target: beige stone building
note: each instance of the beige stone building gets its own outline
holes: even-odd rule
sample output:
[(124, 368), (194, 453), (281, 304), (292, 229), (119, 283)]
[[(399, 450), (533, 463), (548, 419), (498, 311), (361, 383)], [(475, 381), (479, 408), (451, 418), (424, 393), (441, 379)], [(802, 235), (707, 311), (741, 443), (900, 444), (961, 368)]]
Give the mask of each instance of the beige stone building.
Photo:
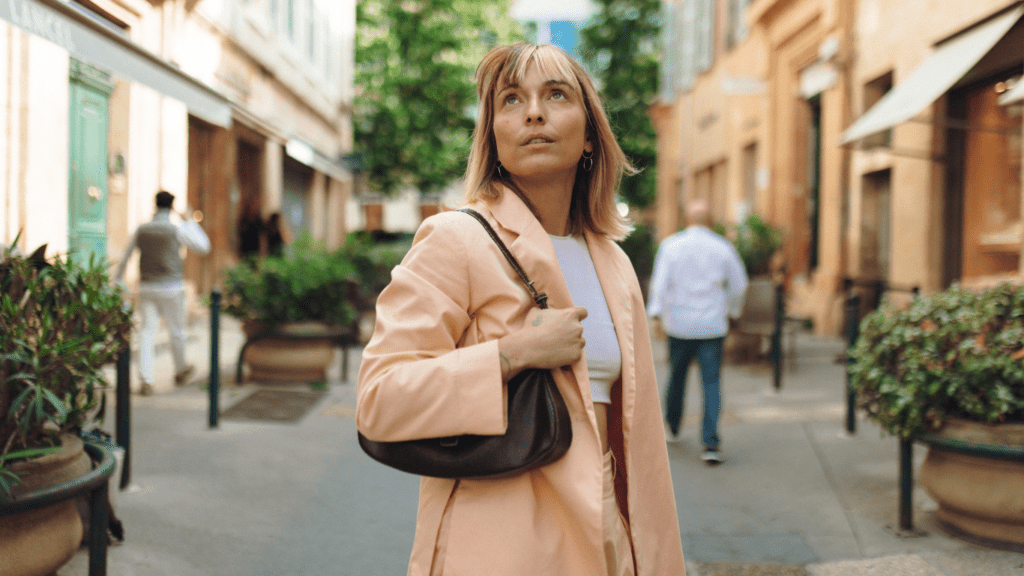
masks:
[(689, 197), (709, 198), (719, 221), (735, 223), (752, 210), (787, 231), (784, 264), (792, 311), (813, 319), (818, 333), (840, 332), (845, 279), (855, 280), (870, 301), (877, 295), (874, 286), (883, 281), (897, 298), (913, 286), (932, 292), (957, 281), (976, 285), (1021, 275), (1021, 102), (1024, 84), (1015, 84), (1024, 67), (1024, 30), (1018, 2), (980, 1), (967, 5), (949, 0), (931, 3), (927, 12), (914, 0), (688, 0), (666, 4), (666, 47), (660, 103), (652, 108), (659, 136), (659, 236), (664, 236), (681, 227), (680, 211)]
[(355, 20), (354, 0), (12, 0), (0, 3), (0, 41), (6, 57), (0, 58), (0, 242), (11, 243), (20, 233), (19, 245), (27, 250), (49, 242), (49, 254), (71, 250), (119, 258), (136, 226), (152, 217), (155, 191), (165, 188), (178, 196), (176, 208), (198, 210), (213, 246), (211, 255), (187, 259), (187, 279), (200, 295), (219, 285), (221, 271), (236, 261), (240, 253), (239, 218), (249, 211), (264, 217), (279, 211), (295, 236), (306, 231), (334, 246), (342, 243), (345, 232), (344, 202), (351, 193), (352, 177), (343, 159), (352, 151), (351, 113)]

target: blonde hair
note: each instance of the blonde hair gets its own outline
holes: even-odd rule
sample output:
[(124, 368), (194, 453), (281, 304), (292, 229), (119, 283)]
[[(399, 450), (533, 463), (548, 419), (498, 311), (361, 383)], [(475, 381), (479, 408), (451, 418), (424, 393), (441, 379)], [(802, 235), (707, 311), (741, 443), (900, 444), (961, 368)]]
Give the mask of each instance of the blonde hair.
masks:
[(593, 165), (590, 171), (582, 169), (583, 160), (578, 164), (569, 214), (569, 234), (580, 235), (586, 230), (620, 241), (632, 230), (631, 223), (619, 214), (616, 205), (615, 194), (623, 175), (637, 172), (626, 157), (616, 140), (592, 80), (583, 68), (562, 50), (550, 45), (515, 44), (495, 47), (483, 58), (476, 71), (479, 111), (466, 173), (466, 203), (480, 201), (491, 202), (500, 199), (503, 185), (512, 190), (535, 212), (531, 203), (511, 180), (506, 171), (498, 171), (497, 147), (493, 131), (495, 95), (510, 84), (521, 82), (531, 64), (536, 64), (543, 73), (568, 84), (581, 96), (587, 119), (586, 132), (593, 146)]

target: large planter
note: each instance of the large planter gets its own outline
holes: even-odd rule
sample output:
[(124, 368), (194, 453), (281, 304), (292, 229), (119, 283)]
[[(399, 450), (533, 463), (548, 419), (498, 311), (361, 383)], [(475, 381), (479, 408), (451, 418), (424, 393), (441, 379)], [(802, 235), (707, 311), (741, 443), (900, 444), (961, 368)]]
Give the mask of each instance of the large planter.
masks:
[(243, 353), (243, 360), (250, 368), (249, 376), (251, 380), (267, 382), (291, 382), (302, 383), (326, 381), (328, 368), (333, 365), (338, 329), (319, 322), (299, 322), (282, 324), (271, 330), (259, 323), (245, 322), (243, 328), (248, 340)]
[[(83, 526), (74, 498), (43, 508), (0, 517), (0, 563), (4, 576), (47, 576), (55, 573), (58, 568), (68, 562), (82, 544)], [(12, 488), (15, 499), (20, 495), (68, 482), (86, 475), (92, 470), (91, 460), (85, 452), (81, 438), (69, 434), (62, 436), (62, 448), (56, 453), (12, 465), (9, 470), (22, 475), (21, 482)]]
[(920, 473), (920, 482), (939, 505), (937, 515), (940, 521), (960, 532), (984, 541), (1024, 545), (1024, 460), (1024, 424), (1003, 424), (991, 425), (956, 419), (950, 419), (940, 432), (921, 438), (930, 448)]
[(775, 329), (776, 303), (776, 285), (769, 276), (758, 276), (750, 279), (746, 292), (744, 304), (741, 315), (729, 332), (724, 351), (733, 361), (742, 363), (753, 362), (763, 358)]

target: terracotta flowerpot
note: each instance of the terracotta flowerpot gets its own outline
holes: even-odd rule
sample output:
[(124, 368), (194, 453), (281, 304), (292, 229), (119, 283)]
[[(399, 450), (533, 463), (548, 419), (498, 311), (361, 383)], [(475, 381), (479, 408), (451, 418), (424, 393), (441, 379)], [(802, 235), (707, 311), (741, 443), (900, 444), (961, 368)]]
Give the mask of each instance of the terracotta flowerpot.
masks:
[[(254, 341), (246, 347), (243, 359), (250, 369), (249, 376), (251, 380), (269, 382), (288, 382), (303, 383), (323, 381), (327, 380), (327, 370), (334, 363), (335, 346), (333, 339), (334, 331), (325, 324), (317, 322), (284, 323), (273, 330), (282, 337), (268, 336)], [(257, 323), (245, 322), (242, 327), (248, 338), (263, 332), (267, 329)], [(291, 339), (287, 336), (299, 336)]]
[[(934, 436), (937, 442), (930, 442), (929, 451), (920, 473), (920, 482), (939, 505), (937, 515), (939, 520), (958, 530), (983, 540), (1024, 545), (1024, 462), (990, 456), (1006, 448), (1024, 450), (1024, 424), (1003, 424), (991, 425), (956, 419), (952, 419)], [(943, 448), (949, 444), (965, 447), (969, 453)]]
[[(5, 576), (46, 576), (55, 573), (58, 568), (68, 562), (81, 545), (83, 534), (83, 524), (73, 498), (41, 509), (0, 517), (0, 565)], [(90, 472), (92, 465), (79, 437), (71, 435), (63, 435), (61, 450), (53, 454), (15, 464), (10, 467), (11, 472), (23, 474), (21, 482), (11, 489), (15, 496), (71, 481)]]

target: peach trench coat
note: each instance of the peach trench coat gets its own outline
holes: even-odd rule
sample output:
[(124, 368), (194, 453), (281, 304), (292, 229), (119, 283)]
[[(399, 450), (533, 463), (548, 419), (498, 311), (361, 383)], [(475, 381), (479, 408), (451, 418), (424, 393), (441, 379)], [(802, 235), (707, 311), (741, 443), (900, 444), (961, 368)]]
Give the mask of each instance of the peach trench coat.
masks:
[[(465, 434), (498, 435), (506, 430), (506, 411), (497, 339), (521, 326), (533, 302), (522, 283), (478, 221), (461, 212), (447, 212), (426, 219), (417, 232), (412, 247), (378, 300), (375, 332), (364, 353), (358, 381), (357, 424), (360, 431), (374, 441), (394, 441)], [(421, 483), (416, 531), (408, 575), (426, 576), (430, 573), (443, 512), (451, 497), (450, 529), (442, 573), (447, 576), (605, 576), (602, 517), (602, 454), (584, 358), (567, 370), (552, 371), (572, 416), (573, 440), (567, 455), (554, 463), (516, 477), (497, 480), (454, 480), (423, 477)], [(685, 571), (648, 328), (639, 284), (628, 258), (613, 241), (587, 233), (586, 239), (615, 327), (622, 354), (622, 379), (613, 390), (610, 439), (618, 464), (617, 494), (630, 528), (638, 576), (684, 576)], [(549, 236), (523, 202), (509, 190), (499, 202), (472, 206), (487, 218), (553, 308), (571, 307), (572, 301)]]

